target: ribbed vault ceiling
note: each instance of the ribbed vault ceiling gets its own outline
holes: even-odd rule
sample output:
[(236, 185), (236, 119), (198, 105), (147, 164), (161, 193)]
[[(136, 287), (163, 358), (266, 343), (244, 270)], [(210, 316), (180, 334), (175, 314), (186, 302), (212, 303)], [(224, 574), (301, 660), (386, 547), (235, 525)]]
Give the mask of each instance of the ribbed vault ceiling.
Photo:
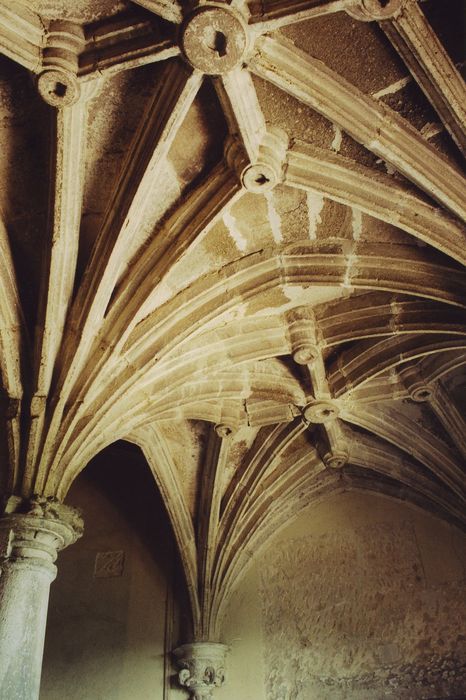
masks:
[(262, 543), (304, 507), (340, 490), (363, 489), (403, 499), (465, 527), (466, 247), (464, 165), (466, 94), (458, 51), (462, 2), (399, 0), (288, 0), (192, 4), (160, 0), (121, 2), (46, 0), (0, 0), (0, 213), (0, 359), (2, 388), (1, 471), (3, 493), (27, 497), (37, 494), (64, 499), (74, 479), (96, 453), (117, 440), (126, 439), (142, 448), (167, 506), (186, 573), (196, 637), (214, 637), (230, 592)]

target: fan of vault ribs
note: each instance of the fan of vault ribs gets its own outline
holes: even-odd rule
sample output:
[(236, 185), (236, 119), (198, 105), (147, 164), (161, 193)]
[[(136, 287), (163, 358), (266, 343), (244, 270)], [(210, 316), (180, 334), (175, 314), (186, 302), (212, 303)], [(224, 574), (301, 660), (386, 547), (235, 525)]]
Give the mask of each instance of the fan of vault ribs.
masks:
[[(35, 494), (64, 499), (74, 479), (96, 453), (121, 438), (142, 448), (170, 514), (186, 576), (196, 638), (216, 638), (229, 595), (251, 557), (279, 527), (312, 502), (339, 491), (362, 489), (402, 498), (464, 527), (466, 431), (461, 407), (466, 357), (464, 183), (460, 166), (465, 149), (465, 88), (456, 65), (455, 47), (434, 32), (438, 4), (396, 0), (288, 0), (187, 5), (161, 0), (141, 0), (107, 8), (105, 3), (29, 2), (0, 1), (2, 183), (0, 235), (0, 338), (3, 402), (2, 491), (27, 498)], [(457, 3), (441, 8), (454, 26)]]

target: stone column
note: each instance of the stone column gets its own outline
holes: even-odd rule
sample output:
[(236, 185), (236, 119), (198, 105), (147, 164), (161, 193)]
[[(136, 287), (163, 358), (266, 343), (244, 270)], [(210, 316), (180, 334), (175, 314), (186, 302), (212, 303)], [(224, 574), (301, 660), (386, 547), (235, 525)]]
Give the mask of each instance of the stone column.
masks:
[(228, 647), (223, 644), (205, 641), (186, 644), (177, 648), (173, 652), (179, 668), (178, 678), (180, 685), (189, 691), (191, 700), (212, 700), (214, 689), (223, 685), (225, 678), (225, 658)]
[(0, 519), (0, 697), (4, 700), (36, 700), (39, 696), (39, 690), (49, 594), (50, 584), (55, 578), (57, 570), (54, 564), (58, 552), (81, 536), (83, 529), (82, 521), (76, 510), (49, 499), (36, 499), (26, 502), (16, 498), (10, 498), (4, 514)]

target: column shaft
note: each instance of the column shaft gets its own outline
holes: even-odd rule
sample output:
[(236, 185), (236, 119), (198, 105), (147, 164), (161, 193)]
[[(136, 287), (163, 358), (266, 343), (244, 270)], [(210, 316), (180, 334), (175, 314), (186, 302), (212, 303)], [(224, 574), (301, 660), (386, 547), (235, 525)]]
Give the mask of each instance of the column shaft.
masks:
[(13, 512), (6, 512), (0, 522), (0, 700), (38, 700), (50, 586), (56, 575), (55, 559), (58, 551), (75, 541), (82, 533), (82, 521), (75, 510), (50, 500), (41, 499), (25, 502), (18, 499), (9, 499), (13, 504)]
[(0, 697), (4, 700), (24, 700), (38, 697), (42, 662), (50, 584), (52, 579), (50, 572), (41, 566), (6, 562), (3, 566), (0, 578)]

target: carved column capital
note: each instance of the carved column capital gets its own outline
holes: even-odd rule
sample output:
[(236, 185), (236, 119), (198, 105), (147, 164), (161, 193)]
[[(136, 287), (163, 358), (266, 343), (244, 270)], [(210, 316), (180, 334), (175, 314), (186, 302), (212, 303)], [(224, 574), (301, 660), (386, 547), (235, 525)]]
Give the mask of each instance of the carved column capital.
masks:
[(347, 13), (354, 18), (361, 21), (381, 21), (395, 18), (401, 11), (406, 0), (355, 0), (345, 7)]
[(72, 507), (66, 506), (53, 499), (35, 497), (27, 501), (13, 497), (7, 501), (3, 516), (0, 519), (0, 566), (22, 566), (28, 568), (39, 568), (53, 580), (56, 575), (56, 568), (54, 564), (59, 550), (63, 549), (77, 540), (83, 534), (83, 522), (78, 511)]
[(54, 580), (57, 572), (55, 562), (58, 551), (75, 541), (83, 532), (83, 523), (77, 510), (61, 504), (54, 499), (39, 497), (24, 499), (12, 496), (7, 501), (0, 519), (0, 660), (0, 697), (5, 698), (26, 698), (30, 700), (38, 700), (50, 583)]
[(213, 642), (193, 642), (179, 647), (173, 651), (179, 669), (178, 678), (180, 685), (188, 690), (192, 700), (212, 700), (214, 688), (223, 686), (225, 679), (225, 657), (228, 649), (226, 645)]

